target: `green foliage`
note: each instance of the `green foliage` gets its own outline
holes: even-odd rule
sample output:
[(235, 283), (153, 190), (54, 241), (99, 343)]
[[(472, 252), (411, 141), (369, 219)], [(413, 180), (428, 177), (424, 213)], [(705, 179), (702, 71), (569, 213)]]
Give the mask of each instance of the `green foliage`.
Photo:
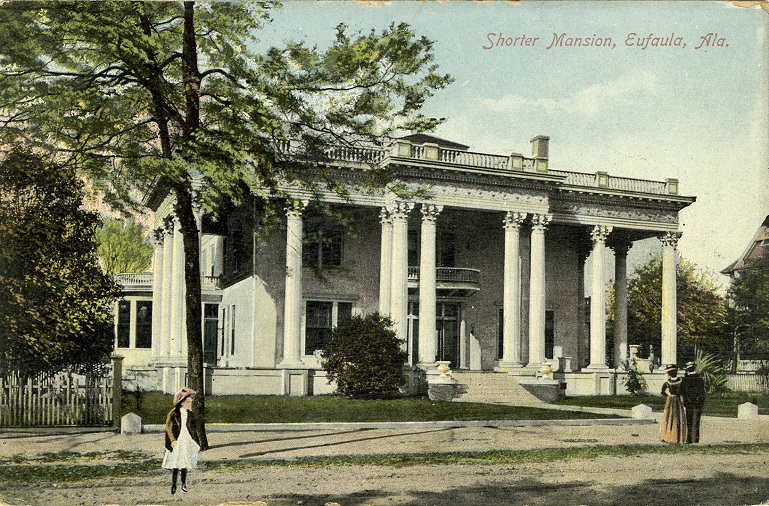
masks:
[(712, 355), (704, 353), (698, 350), (696, 358), (697, 370), (703, 379), (707, 393), (710, 394), (722, 394), (728, 391), (727, 380), (727, 371), (722, 362)]
[(747, 268), (740, 271), (739, 276), (733, 279), (727, 295), (733, 308), (733, 326), (741, 358), (756, 356), (765, 357), (769, 352), (769, 255), (766, 255), (748, 264)]
[(73, 171), (44, 161), (27, 151), (14, 150), (0, 161), (0, 245), (0, 359), (6, 367), (22, 368), (28, 372), (74, 365), (95, 365), (106, 362), (114, 337), (110, 304), (118, 291), (110, 276), (102, 272), (97, 262), (95, 233), (98, 222), (97, 214), (82, 211), (81, 184)]
[(97, 252), (101, 266), (108, 273), (113, 275), (123, 273), (138, 273), (145, 272), (150, 266), (153, 248), (142, 226), (136, 223), (132, 218), (125, 221), (113, 218), (106, 218), (97, 232), (98, 247)]
[(401, 386), (405, 383), (403, 368), (407, 355), (401, 348), (402, 342), (391, 328), (392, 324), (390, 319), (375, 313), (364, 317), (356, 316), (336, 327), (322, 354), (323, 359), (322, 366), (327, 373), (329, 381), (336, 381), (338, 393), (353, 397), (386, 398), (397, 395)]
[(623, 377), (622, 382), (628, 392), (632, 394), (636, 395), (642, 392), (647, 388), (647, 384), (643, 374), (638, 368), (636, 359), (632, 359), (623, 363), (625, 367), (627, 376)]
[[(692, 263), (684, 259), (679, 259), (677, 266), (677, 319), (678, 353), (680, 359), (692, 359), (698, 349), (717, 352), (731, 347), (726, 325), (727, 306), (725, 297), (719, 292), (719, 287), (711, 275), (701, 271)], [(638, 267), (629, 280), (628, 291), (628, 333), (630, 344), (640, 344), (643, 350), (648, 350), (650, 344), (659, 351), (661, 344), (662, 261), (660, 255), (654, 255), (644, 264)], [(616, 304), (612, 311), (616, 312)]]
[[(238, 202), (251, 191), (263, 200), (265, 222), (282, 212), (287, 187), (304, 187), (319, 197), (319, 183), (344, 196), (344, 183), (294, 160), (324, 161), (333, 143), (354, 145), (400, 129), (428, 129), (440, 122), (418, 113), (425, 100), (452, 80), (436, 71), (431, 41), (415, 36), (406, 24), (394, 25), (380, 33), (351, 34), (340, 24), (335, 41), (325, 51), (299, 43), (269, 49), (264, 56), (252, 51), (259, 29), (277, 3), (268, 2), (33, 1), (0, 3), (0, 146), (23, 142), (54, 152), (62, 163), (84, 171), (109, 203), (118, 206), (138, 206), (137, 196), (171, 193), (174, 198), (173, 213), (179, 221), (185, 254), (187, 344), (190, 387), (203, 391), (200, 256), (197, 225), (193, 208), (198, 202), (214, 212), (221, 201)], [(379, 188), (389, 184), (386, 174), (373, 170), (357, 174)], [(288, 140), (293, 140), (290, 160), (283, 154)], [(196, 397), (196, 411), (203, 411), (203, 395)]]

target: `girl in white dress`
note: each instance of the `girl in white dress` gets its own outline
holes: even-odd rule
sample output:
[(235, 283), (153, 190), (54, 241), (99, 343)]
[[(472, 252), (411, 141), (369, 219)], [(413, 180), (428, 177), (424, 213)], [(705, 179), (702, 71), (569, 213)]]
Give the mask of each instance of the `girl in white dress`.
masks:
[(188, 387), (183, 387), (174, 397), (174, 408), (167, 414), (166, 425), (165, 444), (166, 450), (162, 466), (163, 468), (172, 470), (172, 480), (171, 493), (175, 494), (177, 487), (177, 479), (181, 474), (181, 488), (183, 492), (187, 492), (187, 470), (197, 468), (198, 455), (200, 450), (198, 433), (194, 415), (192, 411), (192, 402), (196, 392)]

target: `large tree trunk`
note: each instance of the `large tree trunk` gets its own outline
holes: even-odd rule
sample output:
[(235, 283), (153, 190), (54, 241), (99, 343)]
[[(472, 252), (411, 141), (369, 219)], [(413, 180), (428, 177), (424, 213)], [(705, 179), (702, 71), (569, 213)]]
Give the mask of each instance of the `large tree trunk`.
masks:
[[(182, 191), (176, 192), (176, 210), (182, 230), (185, 258), (187, 341), (188, 343), (188, 370), (190, 387), (198, 392), (193, 407), (198, 425), (201, 450), (208, 449), (208, 443), (205, 428), (205, 392), (203, 362), (201, 272), (200, 265), (199, 231), (194, 213), (191, 180)], [(194, 2), (187, 0), (184, 4), (184, 27), (182, 56), (185, 104), (185, 120), (183, 126), (183, 137), (182, 156), (186, 159), (194, 135), (200, 124), (200, 87), (201, 79), (198, 66), (194, 14)]]
[(185, 299), (189, 386), (198, 392), (193, 405), (200, 436), (200, 445), (202, 450), (209, 448), (205, 428), (205, 394), (203, 359), (202, 314), (201, 276), (199, 261), (200, 257), (199, 230), (194, 212), (192, 190), (188, 188), (176, 188), (174, 192), (176, 199), (175, 212), (180, 224), (184, 247)]

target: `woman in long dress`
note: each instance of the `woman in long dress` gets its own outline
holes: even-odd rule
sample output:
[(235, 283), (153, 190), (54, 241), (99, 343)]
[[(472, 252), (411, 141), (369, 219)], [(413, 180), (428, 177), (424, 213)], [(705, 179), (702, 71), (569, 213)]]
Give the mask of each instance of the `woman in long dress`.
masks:
[(165, 443), (166, 452), (163, 461), (163, 468), (172, 470), (172, 478), (171, 495), (176, 493), (178, 476), (181, 475), (181, 488), (183, 492), (187, 492), (187, 470), (196, 468), (200, 448), (199, 444), (200, 440), (194, 415), (192, 411), (192, 404), (196, 391), (184, 386), (174, 397), (174, 407), (168, 414), (166, 420)]
[(661, 394), (667, 396), (662, 418), (660, 430), (660, 438), (662, 442), (673, 443), (682, 443), (686, 442), (687, 436), (687, 429), (685, 412), (681, 396), (681, 390), (682, 378), (678, 377), (678, 367), (674, 364), (666, 366), (665, 371), (668, 375), (666, 382), (662, 385)]

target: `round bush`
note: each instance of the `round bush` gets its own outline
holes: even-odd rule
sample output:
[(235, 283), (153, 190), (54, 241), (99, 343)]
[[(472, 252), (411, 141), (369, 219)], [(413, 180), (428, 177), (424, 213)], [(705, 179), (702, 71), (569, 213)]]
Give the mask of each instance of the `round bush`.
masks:
[(367, 316), (357, 316), (338, 325), (334, 330), (330, 339), (322, 352), (322, 367), (327, 373), (329, 381), (337, 381), (337, 393), (353, 397), (384, 398), (397, 396), (400, 388), (405, 382), (403, 367), (408, 355), (401, 349), (403, 341), (398, 338), (392, 328), (392, 321), (388, 318), (375, 313)]

